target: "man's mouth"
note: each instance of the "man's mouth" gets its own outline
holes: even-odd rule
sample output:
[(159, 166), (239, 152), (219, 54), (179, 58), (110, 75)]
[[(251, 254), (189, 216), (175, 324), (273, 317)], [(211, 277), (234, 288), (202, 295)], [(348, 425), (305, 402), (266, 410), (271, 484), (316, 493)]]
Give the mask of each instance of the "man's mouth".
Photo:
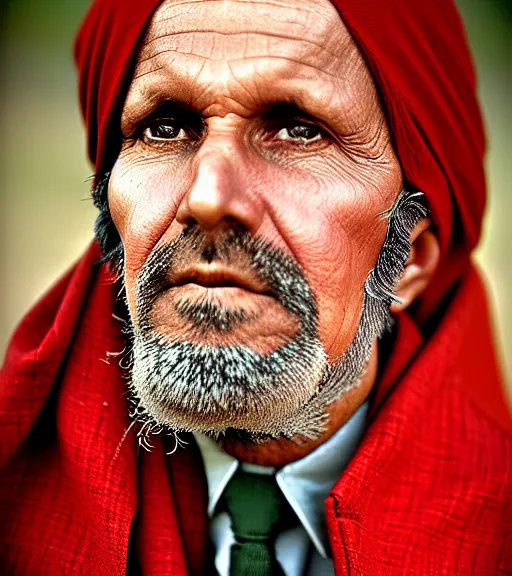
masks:
[(198, 264), (187, 267), (179, 271), (172, 273), (169, 279), (172, 287), (205, 288), (211, 293), (223, 293), (234, 295), (239, 291), (248, 292), (261, 295), (271, 295), (269, 288), (251, 271), (240, 271), (222, 264), (216, 263)]
[(233, 345), (246, 346), (261, 354), (267, 354), (286, 344), (296, 335), (298, 327), (297, 320), (284, 309), (273, 290), (250, 269), (238, 268), (221, 263), (200, 263), (171, 269), (167, 275), (165, 285), (154, 302), (151, 313), (151, 326), (164, 336), (170, 335), (173, 341), (182, 340), (194, 343), (213, 345)]
[[(163, 245), (151, 255), (140, 274), (138, 300), (139, 322), (143, 330), (154, 333), (169, 343), (183, 342), (214, 346), (244, 346), (259, 354), (269, 354), (290, 342), (298, 334), (300, 323), (294, 308), (291, 312), (287, 307), (289, 282), (279, 282), (293, 268), (281, 254), (260, 241), (250, 238), (230, 236), (218, 242), (216, 258), (209, 260), (205, 257), (205, 244), (200, 235), (196, 237), (190, 234), (169, 244)], [(298, 270), (297, 277), (302, 279)]]

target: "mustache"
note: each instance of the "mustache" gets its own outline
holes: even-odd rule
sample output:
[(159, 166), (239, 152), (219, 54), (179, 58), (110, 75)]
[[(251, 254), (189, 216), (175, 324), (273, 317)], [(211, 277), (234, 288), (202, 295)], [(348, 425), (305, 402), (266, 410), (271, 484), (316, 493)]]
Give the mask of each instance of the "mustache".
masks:
[(173, 286), (173, 278), (179, 278), (184, 271), (194, 265), (218, 263), (247, 276), (254, 278), (256, 282), (265, 287), (265, 292), (274, 297), (286, 310), (299, 319), (306, 335), (317, 336), (318, 313), (316, 298), (310, 288), (302, 268), (294, 258), (273, 246), (263, 238), (251, 235), (248, 231), (231, 229), (213, 239), (196, 224), (184, 229), (178, 237), (154, 249), (140, 270), (137, 280), (137, 306), (138, 328), (143, 331), (151, 331), (151, 312), (154, 302), (162, 292)]

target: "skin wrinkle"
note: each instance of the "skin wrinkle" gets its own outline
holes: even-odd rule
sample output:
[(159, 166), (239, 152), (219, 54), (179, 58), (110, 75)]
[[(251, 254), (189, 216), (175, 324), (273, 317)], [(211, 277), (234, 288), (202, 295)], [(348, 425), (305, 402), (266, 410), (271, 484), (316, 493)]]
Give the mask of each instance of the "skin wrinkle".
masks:
[[(232, 72), (232, 65), (240, 61), (258, 60), (271, 59), (280, 60), (294, 64), (306, 65), (305, 63), (297, 59), (281, 55), (264, 54), (258, 55), (246, 55), (229, 58), (222, 58), (220, 57), (216, 59), (211, 56), (205, 56), (182, 51), (176, 48), (171, 48), (169, 49), (162, 50), (157, 54), (148, 57), (141, 62), (147, 64), (147, 63), (165, 53), (174, 53), (189, 56), (203, 60), (225, 62), (229, 65)], [(336, 75), (325, 70), (321, 73), (337, 79)], [(148, 72), (141, 72), (137, 71), (134, 78), (138, 78), (146, 74)], [(317, 73), (318, 71), (314, 65), (307, 65)], [(155, 69), (150, 70), (152, 71), (162, 70), (162, 66)], [(201, 72), (204, 68), (205, 63), (202, 63)], [(197, 74), (198, 78), (200, 77), (200, 73)]]
[[(300, 254), (295, 253), (292, 249), (291, 254), (297, 262), (301, 265), (303, 265), (303, 261), (302, 263), (301, 260)], [(287, 230), (278, 229), (279, 235), (282, 236), (293, 234), (294, 232), (293, 230), (285, 231)], [(272, 215), (274, 216), (274, 220), (279, 223), (280, 219), (275, 217), (277, 215), (273, 214)], [(378, 225), (379, 220), (380, 219), (376, 217), (376, 224)], [(369, 202), (372, 198), (368, 198)], [(270, 205), (269, 209), (273, 208)], [(160, 241), (161, 239), (162, 238), (157, 239)], [(140, 161), (138, 162), (142, 161), (144, 160), (138, 160)], [(270, 240), (272, 241), (272, 237)], [(319, 187), (320, 189), (320, 184)]]
[(244, 90), (253, 105), (257, 102), (251, 94), (250, 90), (246, 88), (240, 80), (236, 77), (236, 73), (233, 71), (232, 62), (228, 61), (227, 64), (231, 73), (232, 77), (239, 86)]
[[(286, 221), (278, 211), (279, 205), (272, 206), (270, 203), (266, 208), (269, 212), (272, 220), (276, 229), (276, 233), (274, 237), (270, 237), (269, 240), (272, 244), (280, 238), (291, 237), (297, 234), (299, 227), (295, 226), (292, 228), (286, 228), (284, 224)], [(294, 250), (293, 244), (289, 244), (286, 249), (298, 264), (303, 268), (306, 264), (298, 251)], [(338, 235), (344, 227), (344, 223), (337, 223), (340, 227), (337, 231)], [(296, 166), (292, 164), (289, 168), (296, 172)], [(318, 181), (318, 189), (322, 189), (322, 182)], [(379, 218), (375, 218), (376, 225), (379, 225)], [(371, 197), (367, 199), (371, 202)], [(274, 245), (278, 245), (277, 241)], [(321, 258), (325, 258), (323, 254)]]
[[(252, 36), (262, 36), (269, 41), (266, 31), (262, 30), (241, 30), (234, 32), (224, 32), (206, 28), (204, 29), (193, 29), (193, 33), (198, 35), (207, 34), (212, 34), (215, 36), (245, 36), (247, 40)], [(335, 53), (328, 50), (321, 44), (310, 39), (296, 37), (292, 35), (273, 33), (273, 37), (276, 38), (294, 41), (317, 47), (328, 55), (333, 58), (339, 59), (339, 52)], [(188, 35), (192, 32), (188, 29), (187, 31), (171, 32), (147, 39), (144, 44), (144, 49), (148, 49), (153, 42), (166, 38), (170, 39), (184, 35)], [(141, 56), (140, 63), (145, 61), (144, 56)], [(247, 54), (243, 54), (240, 58), (244, 59)]]
[[(176, 7), (180, 6), (184, 6), (201, 3), (203, 7), (214, 4), (217, 0), (213, 2), (205, 0), (197, 0), (190, 2), (171, 2), (161, 7), (161, 14), (160, 21), (163, 22), (173, 20), (188, 12), (178, 12), (171, 16), (163, 16), (168, 11), (176, 11)], [(295, 3), (294, 8), (296, 12), (304, 12), (307, 14), (303, 21), (307, 22), (311, 16), (311, 14), (318, 18), (325, 18), (324, 14), (320, 11), (308, 8)], [(255, 1), (244, 2), (244, 0), (235, 0), (232, 4), (243, 4), (245, 3), (254, 5), (287, 8), (291, 5), (289, 3), (267, 2), (253, 2)], [(288, 22), (294, 23), (296, 21), (284, 19), (278, 21), (287, 23)], [(223, 3), (226, 5), (230, 3), (226, 1)]]
[[(277, 56), (269, 54), (264, 55), (246, 56), (234, 57), (228, 60), (228, 62), (236, 62), (239, 60), (261, 60), (265, 59), (280, 60), (294, 64), (299, 64), (302, 66), (310, 68), (316, 72), (330, 77), (334, 79), (339, 79), (336, 74), (323, 70), (319, 72), (315, 65), (309, 65), (298, 59), (284, 56)], [(210, 61), (215, 61), (215, 59), (211, 57), (193, 54), (175, 49), (166, 49), (160, 51), (158, 54), (152, 55), (141, 61), (141, 63), (146, 63), (166, 53), (174, 53)], [(218, 58), (217, 61), (225, 61), (225, 58)], [(136, 75), (135, 78), (140, 77)]]
[[(162, 66), (158, 66), (157, 68), (149, 70), (145, 72), (137, 73), (139, 74), (134, 75), (134, 79), (138, 79), (143, 77), (154, 72), (157, 72), (162, 70), (165, 68)], [(172, 62), (171, 60), (171, 64), (172, 66)]]
[[(178, 36), (184, 34), (188, 34), (191, 32), (202, 34), (210, 32), (215, 35), (236, 35), (245, 34), (256, 35), (260, 34), (268, 39), (268, 35), (265, 30), (238, 30), (234, 32), (230, 31), (226, 32), (217, 30), (211, 30), (203, 28), (194, 28), (190, 22), (187, 31), (175, 31), (155, 37), (149, 34), (143, 47), (141, 55), (141, 60), (143, 60), (145, 51), (153, 41), (159, 38)], [(272, 33), (274, 38), (281, 38), (313, 44), (326, 53), (329, 59), (340, 59), (340, 42), (332, 41), (333, 47), (332, 51), (312, 38), (308, 39), (304, 39), (304, 24), (307, 24), (307, 21), (293, 21), (291, 22), (301, 27), (301, 32), (299, 37), (276, 32)], [(326, 25), (326, 33), (321, 35), (328, 39), (330, 31)], [(229, 23), (229, 14), (226, 14), (225, 20)], [(223, 20), (221, 19), (218, 24), (223, 26)], [(318, 18), (321, 14), (317, 12), (314, 14)], [(166, 19), (160, 19), (160, 22), (164, 22)], [(288, 19), (285, 23), (291, 23)], [(186, 17), (184, 22), (187, 23)], [(197, 20), (193, 20), (194, 24)], [(235, 1), (235, 8), (237, 4)]]
[[(213, 238), (236, 225), (298, 263), (318, 301), (318, 335), (328, 357), (341, 359), (357, 332), (366, 277), (374, 265), (386, 233), (386, 225), (378, 214), (392, 205), (402, 185), (400, 168), (391, 146), (389, 135), (373, 82), (357, 48), (330, 2), (323, 1), (282, 4), (243, 2), (164, 2), (154, 15), (122, 113), (122, 133), (130, 134), (112, 171), (108, 191), (111, 214), (123, 241), (127, 305), (136, 324), (135, 298), (138, 275), (153, 251), (174, 240), (194, 221)], [(141, 139), (142, 119), (165, 100), (180, 102), (205, 123), (204, 130), (196, 137), (187, 132), (187, 116), (176, 109), (169, 122), (182, 122), (188, 141), (157, 146)], [(317, 144), (280, 141), (275, 135), (284, 125), (304, 123), (287, 116), (278, 126), (266, 120), (266, 110), (277, 102), (295, 102), (306, 124), (319, 126), (326, 132)], [(333, 406), (328, 435), (334, 432), (364, 400), (370, 390), (376, 367), (374, 352), (370, 369), (355, 388), (349, 384), (340, 409)], [(304, 410), (303, 418), (317, 418), (321, 403)], [(265, 335), (265, 313), (250, 325)], [(351, 377), (359, 379), (356, 358), (348, 358)], [(215, 23), (213, 34), (204, 29), (205, 13)], [(315, 13), (310, 22), (303, 15)], [(173, 9), (183, 13), (176, 19)], [(173, 314), (171, 306), (164, 313)]]
[[(369, 158), (376, 163), (383, 159), (381, 166), (389, 166), (388, 160), (385, 156), (391, 146), (390, 141), (384, 149), (378, 144), (382, 137), (382, 133), (385, 128), (385, 126), (383, 122), (374, 127), (365, 127), (370, 135), (365, 138), (357, 133), (343, 136), (343, 141), (346, 146), (351, 148), (351, 157), (355, 162), (360, 161), (364, 161)], [(364, 139), (367, 143), (362, 151), (357, 143)], [(376, 150), (376, 154), (371, 154), (374, 147)], [(352, 144), (352, 139), (355, 142)]]

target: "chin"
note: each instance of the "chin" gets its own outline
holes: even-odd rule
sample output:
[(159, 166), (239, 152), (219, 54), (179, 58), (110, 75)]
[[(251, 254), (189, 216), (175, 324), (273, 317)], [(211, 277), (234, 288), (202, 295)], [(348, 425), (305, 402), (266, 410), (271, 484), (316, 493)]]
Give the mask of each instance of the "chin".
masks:
[(186, 342), (169, 343), (158, 337), (135, 338), (130, 383), (131, 394), (138, 407), (138, 413), (154, 423), (175, 431), (196, 431), (217, 435), (225, 434), (229, 429), (237, 429), (256, 436), (291, 436), (296, 434), (295, 419), (317, 394), (328, 368), (327, 356), (320, 342), (299, 333), (292, 341), (268, 353), (261, 354), (245, 346), (228, 345), (215, 346)]

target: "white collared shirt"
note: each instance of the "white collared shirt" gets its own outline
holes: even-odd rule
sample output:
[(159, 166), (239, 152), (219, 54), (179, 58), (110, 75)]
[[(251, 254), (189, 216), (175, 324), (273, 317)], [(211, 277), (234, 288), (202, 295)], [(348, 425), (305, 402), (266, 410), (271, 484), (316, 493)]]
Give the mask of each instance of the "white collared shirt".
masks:
[[(305, 457), (281, 468), (276, 474), (276, 480), (282, 492), (300, 521), (297, 526), (282, 532), (275, 538), (276, 556), (286, 576), (329, 576), (334, 574), (329, 548), (325, 519), (324, 502), (331, 489), (352, 457), (364, 432), (368, 405), (367, 401), (336, 434)], [(210, 535), (216, 550), (215, 565), (220, 576), (229, 576), (230, 547), (234, 541), (229, 514), (215, 510), (225, 488), (240, 464), (238, 460), (223, 452), (215, 441), (203, 434), (194, 434), (202, 455), (207, 478), (209, 495), (208, 514), (210, 521)], [(243, 470), (265, 474), (275, 474), (275, 468), (257, 466), (241, 463)]]

